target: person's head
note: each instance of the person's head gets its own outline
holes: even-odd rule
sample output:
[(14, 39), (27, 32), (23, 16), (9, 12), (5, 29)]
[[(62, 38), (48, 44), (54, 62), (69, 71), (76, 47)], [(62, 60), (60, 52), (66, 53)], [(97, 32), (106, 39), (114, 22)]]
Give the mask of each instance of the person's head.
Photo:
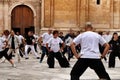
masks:
[(17, 30), (16, 35), (20, 35), (20, 34)]
[(109, 35), (110, 33), (110, 31), (106, 31), (106, 35)]
[(9, 30), (4, 30), (3, 35), (8, 36), (10, 34)]
[(63, 32), (61, 32), (60, 31), (59, 36), (63, 36)]
[(119, 37), (117, 32), (114, 32), (113, 35), (112, 39), (117, 40), (118, 38)]
[(11, 31), (11, 36), (14, 36), (15, 34), (15, 33), (12, 29)]
[(28, 31), (28, 36), (32, 36), (32, 31)]
[(69, 29), (69, 34), (72, 35), (73, 35), (74, 32), (72, 28)]
[(57, 38), (59, 35), (59, 31), (58, 30), (54, 30), (53, 33), (54, 38)]
[(102, 33), (104, 32), (100, 31), (97, 33), (102, 36), (104, 34)]
[(52, 32), (52, 28), (49, 28), (48, 31), (49, 34), (53, 33)]
[(86, 31), (92, 31), (93, 29), (92, 25), (86, 25), (85, 28)]
[(77, 37), (80, 33), (80, 31), (77, 31), (76, 34)]

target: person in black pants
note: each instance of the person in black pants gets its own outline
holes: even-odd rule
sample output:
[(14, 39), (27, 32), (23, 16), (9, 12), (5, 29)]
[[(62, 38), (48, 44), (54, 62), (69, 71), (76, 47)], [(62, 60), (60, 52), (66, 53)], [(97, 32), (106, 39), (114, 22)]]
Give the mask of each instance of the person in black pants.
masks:
[[(71, 78), (71, 80), (79, 80), (79, 77), (83, 74), (85, 70), (89, 67), (94, 70), (100, 79), (109, 80), (111, 80), (107, 72), (106, 71), (102, 62), (101, 59), (102, 58), (106, 55), (109, 49), (109, 44), (98, 34), (92, 31), (93, 29), (92, 25), (89, 24), (88, 26), (87, 24), (85, 28), (86, 32), (82, 33), (76, 37), (73, 41), (71, 45), (72, 50), (75, 56), (78, 60), (72, 69), (71, 74), (70, 72)], [(80, 54), (77, 53), (75, 47), (77, 45), (80, 44), (81, 46), (81, 50)], [(103, 45), (105, 48), (101, 56), (99, 49), (99, 44)]]
[[(53, 36), (52, 33), (52, 29), (50, 28), (49, 27), (48, 32), (43, 33), (38, 40), (41, 45), (42, 54), (41, 55), (40, 62), (41, 64), (43, 60), (45, 55), (49, 56), (48, 55), (48, 51), (46, 47), (46, 42)], [(48, 46), (49, 48), (49, 45)]]
[[(64, 44), (61, 38), (58, 37), (58, 33), (59, 34), (57, 30), (56, 30), (54, 31), (53, 32), (53, 37), (51, 38), (47, 41), (46, 46), (49, 52), (47, 63), (48, 63), (49, 68), (54, 68), (54, 64), (55, 64), (54, 58), (56, 58), (58, 61), (61, 67), (69, 67), (69, 65), (65, 66), (66, 65), (62, 63), (66, 63), (67, 59), (65, 60), (63, 60), (61, 53), (63, 49)], [(61, 42), (62, 46), (60, 48), (60, 44)], [(50, 48), (49, 49), (48, 44), (50, 44)]]
[(12, 67), (16, 67), (16, 64), (15, 66), (13, 59), (12, 61), (12, 57), (8, 56), (7, 51), (9, 50), (5, 47), (7, 46), (7, 41), (4, 39), (0, 37), (0, 58), (5, 57), (12, 65)]
[(69, 62), (72, 57), (73, 59), (73, 54), (71, 49), (70, 46), (71, 43), (74, 38), (74, 33), (72, 29), (70, 27), (69, 33), (65, 35), (64, 41), (65, 43), (65, 47), (64, 51), (65, 49), (64, 54), (66, 50), (67, 53), (68, 55), (68, 60)]
[(111, 47), (112, 51), (110, 54), (109, 58), (109, 62), (108, 67), (110, 68), (114, 68), (115, 66), (115, 59), (117, 56), (120, 60), (120, 38), (119, 40), (118, 35), (115, 31), (115, 33), (113, 33), (113, 38), (111, 39), (109, 43)]

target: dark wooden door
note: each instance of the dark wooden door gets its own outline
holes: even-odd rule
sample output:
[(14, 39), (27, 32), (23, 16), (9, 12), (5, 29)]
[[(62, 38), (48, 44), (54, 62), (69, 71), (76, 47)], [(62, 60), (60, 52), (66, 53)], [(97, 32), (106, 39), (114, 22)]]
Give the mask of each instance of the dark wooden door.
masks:
[(25, 34), (25, 29), (27, 29), (31, 27), (29, 26), (34, 26), (34, 17), (33, 12), (28, 6), (22, 5), (18, 5), (20, 6), (15, 7), (12, 12), (11, 15), (12, 15), (11, 18), (11, 25), (12, 29), (16, 30), (17, 29), (19, 28), (21, 30), (19, 30), (21, 34)]

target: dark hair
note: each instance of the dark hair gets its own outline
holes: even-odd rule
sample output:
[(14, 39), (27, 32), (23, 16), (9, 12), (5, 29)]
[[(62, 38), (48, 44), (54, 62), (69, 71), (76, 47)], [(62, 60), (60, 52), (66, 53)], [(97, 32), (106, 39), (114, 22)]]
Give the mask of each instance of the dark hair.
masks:
[(101, 31), (98, 32), (99, 35), (103, 35), (103, 32)]
[(4, 32), (2, 32), (6, 35), (9, 35), (10, 34), (9, 30), (4, 30)]
[(114, 35), (118, 35), (117, 31), (116, 33), (115, 31), (112, 36), (112, 41), (114, 37)]
[(112, 34), (115, 35), (115, 34), (118, 35), (118, 34), (119, 33), (115, 32)]
[(60, 34), (63, 34), (63, 32), (60, 32)]
[(53, 33), (53, 35), (58, 34), (59, 34), (59, 31), (58, 30), (54, 30)]

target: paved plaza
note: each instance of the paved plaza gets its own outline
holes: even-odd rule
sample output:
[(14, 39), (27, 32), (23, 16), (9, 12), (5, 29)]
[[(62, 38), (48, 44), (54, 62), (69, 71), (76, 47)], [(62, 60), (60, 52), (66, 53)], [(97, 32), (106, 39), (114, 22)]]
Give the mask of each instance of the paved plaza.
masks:
[[(70, 75), (69, 75), (71, 70), (73, 66), (76, 61), (76, 59), (72, 59), (70, 63), (71, 65), (71, 67), (69, 68), (60, 68), (60, 67), (57, 61), (56, 60), (55, 68), (53, 69), (49, 69), (47, 64), (46, 63), (46, 57), (43, 62), (44, 63), (39, 63), (39, 60), (34, 58), (33, 55), (30, 55), (30, 58), (27, 60), (24, 59), (24, 57), (21, 61), (21, 63), (18, 63), (16, 58), (15, 57), (15, 62), (17, 66), (16, 68), (11, 67), (11, 66), (7, 61), (4, 63), (0, 63), (0, 80), (70, 80)], [(112, 80), (120, 79), (120, 62), (117, 57), (116, 59), (116, 68), (111, 68), (111, 69), (107, 67), (108, 62), (107, 64), (103, 59), (104, 66), (105, 64), (106, 69), (110, 76)], [(96, 80), (96, 79), (98, 80), (98, 78), (94, 71), (88, 68), (85, 72), (81, 77), (81, 79), (88, 80), (86, 79), (92, 80)]]

